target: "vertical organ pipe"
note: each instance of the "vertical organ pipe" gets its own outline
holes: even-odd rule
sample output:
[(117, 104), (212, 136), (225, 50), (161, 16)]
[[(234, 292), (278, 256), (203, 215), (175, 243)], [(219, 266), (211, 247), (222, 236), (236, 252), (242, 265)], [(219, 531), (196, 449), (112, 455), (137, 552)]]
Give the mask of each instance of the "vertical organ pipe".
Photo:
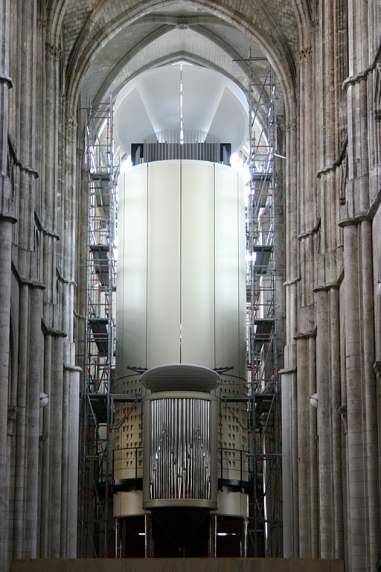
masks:
[(215, 450), (209, 424), (213, 423), (214, 415), (209, 398), (193, 397), (185, 396), (180, 398), (178, 393), (172, 397), (169, 393), (164, 397), (151, 397), (146, 405), (146, 413), (149, 417), (149, 425), (145, 442), (149, 450), (148, 457), (148, 465), (145, 472), (149, 477), (149, 485), (146, 489), (149, 497), (146, 501), (167, 501), (171, 500), (178, 501), (191, 499), (208, 501), (214, 504), (216, 500), (212, 498), (213, 491), (211, 485), (213, 478), (212, 469), (215, 465), (213, 458)]

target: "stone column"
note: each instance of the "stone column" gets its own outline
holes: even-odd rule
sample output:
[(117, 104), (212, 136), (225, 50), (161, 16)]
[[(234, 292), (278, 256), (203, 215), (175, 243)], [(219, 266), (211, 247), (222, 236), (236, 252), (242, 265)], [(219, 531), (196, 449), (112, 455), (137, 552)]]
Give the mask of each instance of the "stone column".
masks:
[(56, 233), (57, 216), (55, 207), (58, 188), (58, 175), (60, 159), (58, 152), (59, 122), (61, 101), (59, 91), (60, 50), (47, 39), (45, 55), (45, 67), (46, 73), (44, 119), (45, 136), (44, 145), (45, 150), (44, 161), (44, 194), (43, 215), (45, 227), (47, 231), (44, 236), (44, 249), (43, 272), (46, 289), (44, 299), (44, 319), (48, 327), (53, 327), (53, 319), (52, 315), (55, 292), (56, 276), (56, 242), (59, 237)]
[(299, 553), (298, 501), (298, 460), (297, 437), (297, 402), (296, 379), (296, 370), (285, 370), (280, 371), (281, 376), (282, 398), (281, 402), (282, 408), (282, 487), (283, 509), (283, 553), (285, 558), (297, 557)]
[(0, 0), (0, 567), (5, 568), (8, 555), (8, 482), (7, 445), (8, 400), (9, 366), (9, 354), (11, 279), (11, 264), (12, 226), (15, 221), (13, 214), (13, 200), (8, 173), (8, 136), (9, 104), (9, 90), (12, 84), (9, 74), (9, 58), (10, 0)]
[(35, 183), (38, 174), (35, 169), (36, 157), (36, 90), (37, 38), (37, 0), (31, 0), (26, 3), (22, 0), (14, 0), (12, 9), (17, 10), (17, 19), (18, 37), (14, 39), (17, 43), (17, 60), (15, 64), (17, 71), (16, 98), (18, 127), (17, 131), (16, 148), (20, 165), (18, 206), (19, 212), (18, 234), (19, 258), (18, 270), (22, 277), (30, 277), (30, 254), (34, 249), (34, 211), (36, 198), (35, 194), (36, 190)]
[(49, 489), (50, 461), (49, 456), (50, 452), (51, 402), (52, 396), (51, 392), (52, 376), (52, 355), (53, 337), (46, 332), (45, 335), (44, 361), (44, 391), (48, 396), (49, 401), (47, 406), (43, 410), (43, 436), (40, 478), (41, 483), (40, 542), (40, 556), (46, 559), (49, 555), (49, 547), (48, 543), (49, 535), (49, 514), (50, 510), (49, 499)]
[[(317, 431), (317, 410), (309, 404), (309, 425), (308, 429), (309, 447), (309, 477), (310, 505), (311, 517), (310, 521), (311, 533), (311, 558), (318, 558), (319, 554), (319, 490), (318, 467), (318, 454)], [(308, 367), (309, 389), (309, 398), (317, 392), (316, 383), (316, 332), (314, 335), (310, 335), (308, 339)]]
[(40, 285), (33, 283), (30, 292), (30, 317), (28, 382), (27, 407), (27, 436), (26, 467), (25, 508), (24, 533), (24, 558), (37, 558), (38, 518), (39, 463), (40, 406), (41, 380), (43, 358), (43, 339), (41, 327), (42, 313), (42, 290)]
[(24, 283), (20, 286), (19, 332), (19, 359), (17, 395), (16, 441), (15, 492), (14, 521), (14, 547), (13, 558), (18, 559), (23, 558), (24, 526), (25, 509), (24, 509), (26, 470), (26, 421), (27, 399), (28, 357), (29, 306), (30, 304), (29, 295), (29, 286)]
[[(1, 0), (0, 3), (0, 198), (1, 212), (7, 207), (10, 196), (10, 184), (8, 176), (8, 137), (9, 115), (9, 91), (12, 86), (12, 81), (10, 77), (10, 64), (9, 60), (10, 50), (10, 39), (9, 35), (10, 29), (10, 0)], [(9, 210), (9, 207), (4, 210)]]
[(333, 513), (332, 509), (333, 499), (332, 476), (332, 446), (331, 442), (332, 432), (331, 400), (330, 383), (330, 370), (329, 366), (330, 360), (329, 318), (328, 301), (328, 292), (324, 289), (317, 289), (316, 294), (316, 322), (317, 328), (316, 351), (316, 368), (318, 403), (318, 448), (319, 470), (319, 496), (320, 518), (320, 558), (332, 558), (334, 533), (333, 524)]
[(11, 276), (11, 255), (12, 233), (12, 222), (0, 217), (0, 567), (5, 565), (8, 555), (8, 476), (7, 435), (8, 413), (9, 350), (10, 318)]
[(347, 458), (348, 490), (348, 525), (349, 569), (354, 572), (368, 569), (366, 552), (367, 538), (366, 497), (365, 498), (366, 476), (364, 469), (363, 432), (362, 426), (363, 420), (361, 359), (360, 351), (361, 345), (361, 325), (359, 315), (360, 296), (358, 271), (359, 267), (359, 239), (356, 225), (348, 224), (344, 229), (344, 233), (345, 307), (346, 367), (347, 397), (347, 419), (348, 427), (347, 436), (348, 454)]
[[(373, 31), (374, 1), (364, 2), (348, 1), (348, 16), (349, 76), (344, 83), (347, 99), (348, 147), (348, 178), (346, 192), (346, 210), (342, 224), (344, 228), (344, 262), (345, 276), (346, 364), (348, 431), (348, 468), (349, 560), (349, 570), (374, 570), (380, 549), (379, 496), (379, 478), (377, 465), (378, 445), (376, 410), (376, 389), (373, 369), (374, 357), (374, 327), (372, 249), (371, 224), (368, 217), (371, 204), (369, 171), (372, 164), (372, 133), (374, 92), (371, 79), (371, 71), (375, 55)], [(377, 34), (379, 43), (379, 28)]]
[(61, 519), (61, 556), (66, 558), (67, 530), (68, 504), (69, 499), (68, 480), (70, 462), (69, 455), (69, 432), (71, 424), (71, 413), (69, 408), (70, 402), (70, 394), (71, 372), (65, 368), (63, 378), (62, 420), (62, 470)]
[(64, 340), (65, 334), (57, 332), (53, 338), (52, 373), (50, 405), (49, 450), (50, 471), (49, 486), (49, 556), (53, 558), (59, 558), (61, 555), (61, 510), (62, 504), (61, 500), (62, 478), (62, 414), (63, 392), (63, 366)]
[(338, 287), (335, 286), (328, 289), (329, 305), (330, 353), (331, 396), (332, 436), (332, 470), (333, 492), (333, 509), (334, 537), (333, 556), (341, 560), (344, 556), (344, 533), (343, 510), (343, 486), (342, 463), (341, 458), (342, 454), (341, 421), (341, 383), (340, 360), (340, 319), (339, 296)]
[(80, 376), (81, 370), (78, 368), (67, 368), (70, 373), (69, 402), (69, 424), (70, 426), (68, 440), (68, 491), (67, 514), (67, 519), (66, 558), (77, 558), (77, 540), (78, 498), (78, 473), (79, 451), (79, 421), (80, 399)]
[(286, 280), (286, 344), (284, 352), (284, 368), (281, 372), (282, 410), (282, 488), (283, 510), (283, 549), (285, 557), (297, 557), (299, 552), (298, 501), (297, 477), (298, 471), (297, 458), (298, 454), (297, 443), (297, 407), (296, 384), (296, 344), (294, 339), (297, 329), (297, 285), (300, 279), (298, 266), (297, 221), (298, 215), (297, 186), (297, 135), (295, 110), (290, 110), (287, 120), (286, 155), (288, 159), (286, 166)]
[(370, 563), (371, 568), (377, 562), (381, 548), (380, 533), (380, 501), (378, 467), (376, 460), (378, 456), (377, 398), (377, 392), (375, 374), (373, 367), (375, 362), (374, 302), (373, 282), (372, 245), (372, 229), (370, 221), (363, 219), (360, 225), (361, 247), (361, 282), (362, 302), (361, 306), (363, 339), (362, 347), (363, 359), (364, 398), (365, 420), (365, 453), (367, 477), (368, 511), (368, 520), (369, 524), (368, 535)]
[(307, 558), (311, 557), (311, 518), (310, 491), (309, 487), (310, 481), (310, 469), (309, 465), (310, 455), (309, 428), (310, 407), (308, 359), (308, 337), (301, 335), (297, 337), (297, 410), (298, 408), (297, 421), (298, 457), (298, 497), (299, 519), (299, 558)]

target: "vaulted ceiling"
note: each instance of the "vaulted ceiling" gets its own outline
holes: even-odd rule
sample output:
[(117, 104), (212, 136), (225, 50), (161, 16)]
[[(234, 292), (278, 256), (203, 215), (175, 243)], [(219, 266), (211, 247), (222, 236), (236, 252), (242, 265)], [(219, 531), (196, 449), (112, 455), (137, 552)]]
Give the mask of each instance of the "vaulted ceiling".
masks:
[[(311, 17), (311, 0), (128, 0), (51, 0), (51, 15), (59, 12), (61, 38), (66, 60), (66, 75), (69, 95), (76, 101), (79, 95), (85, 105), (92, 101), (97, 101), (111, 94), (115, 96), (127, 81), (148, 68), (182, 59), (221, 71), (238, 84), (245, 88), (250, 73), (260, 73), (263, 62), (259, 59), (268, 56), (281, 78), (283, 88), (290, 90), (294, 88), (302, 37), (301, 28)], [(250, 55), (255, 60), (250, 67), (244, 60)]]

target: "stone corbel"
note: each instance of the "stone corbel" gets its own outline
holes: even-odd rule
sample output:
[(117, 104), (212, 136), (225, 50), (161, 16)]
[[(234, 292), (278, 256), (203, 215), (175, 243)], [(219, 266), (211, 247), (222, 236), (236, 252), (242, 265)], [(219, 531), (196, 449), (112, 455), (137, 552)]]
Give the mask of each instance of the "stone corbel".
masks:
[(296, 374), (297, 370), (297, 368), (285, 368), (278, 371), (281, 376), (283, 375), (287, 375)]
[(318, 171), (317, 176), (317, 178), (321, 178), (322, 176), (327, 174), (330, 172), (334, 171), (341, 166), (344, 161), (346, 157), (348, 143), (348, 139), (347, 136), (343, 144), (339, 157), (334, 162), (329, 165)]
[(342, 85), (342, 88), (345, 92), (348, 88), (348, 87), (354, 84), (367, 79), (368, 75), (376, 69), (380, 65), (381, 59), (381, 44), (378, 48), (376, 55), (372, 64), (366, 68), (361, 72), (358, 73), (345, 79)]
[(45, 323), (44, 318), (43, 320), (42, 318), (41, 323), (42, 330), (45, 336), (60, 337), (65, 338), (68, 336), (67, 335), (64, 331), (55, 329), (50, 327)]
[(339, 290), (344, 278), (344, 271), (341, 271), (341, 272), (339, 276), (336, 281), (325, 284), (320, 285), (314, 288), (313, 291), (315, 293), (323, 292), (327, 292), (330, 290)]
[(39, 231), (41, 231), (43, 235), (52, 237), (53, 238), (57, 240), (60, 240), (60, 236), (53, 232), (45, 228), (42, 224), (39, 218), (37, 213), (35, 211), (34, 216), (36, 225)]
[(296, 284), (301, 281), (301, 276), (299, 276), (295, 278), (287, 281), (283, 282), (283, 286), (288, 287), (292, 286)]
[(72, 285), (77, 286), (77, 285), (76, 281), (72, 279), (68, 279), (63, 276), (62, 275), (58, 269), (59, 268), (56, 268), (56, 272), (57, 278), (61, 283), (68, 285)]
[(18, 270), (13, 262), (12, 263), (11, 267), (13, 273), (16, 278), (17, 282), (21, 285), (25, 285), (30, 287), (33, 288), (37, 288), (43, 290), (45, 290), (46, 287), (44, 283), (34, 280), (21, 276)]
[(375, 198), (369, 208), (368, 211), (360, 213), (352, 217), (347, 218), (343, 219), (339, 222), (339, 226), (342, 227), (359, 224), (363, 221), (367, 221), (371, 222), (378, 210), (381, 204), (381, 189), (379, 189)]
[(36, 179), (39, 178), (39, 173), (34, 169), (33, 168), (22, 163), (22, 161), (18, 158), (15, 147), (10, 137), (8, 135), (8, 143), (12, 158), (14, 165), (15, 165), (22, 171), (32, 176)]
[(317, 334), (317, 329), (316, 327), (311, 330), (306, 332), (301, 332), (297, 333), (294, 337), (294, 340), (299, 340), (312, 338), (316, 338)]
[(307, 238), (315, 234), (317, 234), (320, 229), (321, 225), (321, 218), (319, 218), (315, 226), (311, 229), (305, 232), (298, 235), (297, 238), (299, 241), (303, 239)]
[(82, 373), (82, 368), (78, 366), (68, 364), (64, 364), (64, 370), (66, 371)]
[(4, 83), (7, 84), (7, 85), (10, 90), (13, 86), (13, 83), (11, 78), (9, 76), (2, 74), (0, 74), (0, 83)]

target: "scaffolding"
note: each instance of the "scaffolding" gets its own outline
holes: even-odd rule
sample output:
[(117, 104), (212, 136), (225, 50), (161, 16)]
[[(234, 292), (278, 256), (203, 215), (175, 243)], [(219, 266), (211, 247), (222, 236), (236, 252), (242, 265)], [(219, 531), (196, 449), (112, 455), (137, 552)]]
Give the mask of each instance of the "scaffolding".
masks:
[[(246, 213), (247, 251), (247, 319), (248, 341), (247, 345), (249, 400), (249, 440), (250, 480), (251, 484), (249, 505), (248, 546), (249, 555), (260, 556), (282, 556), (281, 483), (281, 450), (280, 433), (281, 421), (280, 382), (277, 359), (277, 320), (275, 298), (277, 274), (274, 252), (275, 226), (275, 206), (274, 202), (277, 182), (274, 166), (274, 151), (276, 147), (277, 129), (275, 101), (277, 96), (275, 76), (269, 61), (255, 57), (256, 63), (249, 87), (249, 157), (250, 179), (249, 194)], [(249, 58), (250, 63), (255, 58)]]
[(112, 440), (113, 410), (111, 392), (115, 356), (115, 316), (116, 250), (115, 246), (116, 218), (116, 190), (117, 172), (113, 150), (113, 111), (111, 101), (87, 111), (86, 144), (86, 163), (88, 198), (88, 222), (86, 266), (87, 282), (86, 294), (85, 337), (84, 345), (85, 353), (84, 390), (82, 394), (82, 470), (80, 533), (80, 555), (106, 556), (112, 554), (113, 521), (112, 516)]
[[(260, 60), (255, 67), (256, 75), (251, 78), (249, 92), (250, 145), (248, 161), (250, 168), (250, 183), (246, 216), (247, 273), (247, 379), (241, 379), (244, 388), (238, 388), (235, 380), (226, 379), (226, 383), (236, 387), (236, 395), (225, 398), (231, 408), (248, 412), (248, 426), (241, 429), (248, 432), (248, 451), (220, 451), (220, 481), (229, 477), (225, 464), (234, 461), (239, 482), (249, 482), (248, 556), (282, 556), (280, 405), (280, 382), (277, 357), (277, 320), (275, 299), (277, 276), (274, 249), (276, 237), (274, 200), (277, 187), (277, 175), (274, 168), (274, 150), (277, 144), (276, 101), (276, 81), (268, 60)], [(128, 398), (124, 384), (116, 382), (122, 393), (113, 395), (112, 388), (115, 354), (116, 217), (117, 203), (117, 169), (113, 149), (113, 115), (111, 102), (88, 111), (86, 135), (86, 153), (88, 200), (88, 238), (86, 264), (87, 271), (84, 390), (82, 396), (82, 444), (80, 506), (80, 556), (109, 556), (114, 555), (112, 505), (113, 467), (112, 439), (114, 423), (114, 401), (137, 401), (137, 395)]]

